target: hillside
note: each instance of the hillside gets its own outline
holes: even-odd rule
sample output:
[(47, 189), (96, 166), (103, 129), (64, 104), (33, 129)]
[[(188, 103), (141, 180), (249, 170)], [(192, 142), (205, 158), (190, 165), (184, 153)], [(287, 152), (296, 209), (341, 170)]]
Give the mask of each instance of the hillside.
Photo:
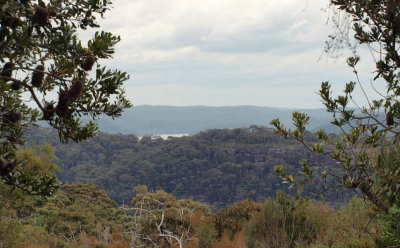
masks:
[[(186, 137), (165, 140), (146, 137), (140, 140), (134, 135), (111, 134), (101, 133), (94, 138), (80, 143), (59, 144), (56, 136), (48, 129), (33, 130), (28, 138), (38, 144), (50, 141), (57, 149), (56, 154), (59, 159), (58, 163), (60, 167), (59, 178), (66, 184), (91, 182), (106, 190), (110, 197), (120, 203), (129, 201), (133, 195), (132, 188), (139, 184), (144, 184), (153, 190), (162, 189), (180, 198), (187, 198), (210, 204), (215, 209), (248, 198), (261, 202), (267, 196), (274, 196), (277, 190), (284, 190), (288, 188), (274, 172), (273, 167), (278, 164), (284, 165), (290, 172), (294, 173), (300, 159), (310, 157), (299, 143), (293, 140), (284, 140), (265, 127), (253, 126), (249, 128), (233, 129), (215, 129)], [(333, 193), (327, 196), (329, 201), (336, 202), (348, 199), (346, 195)], [(315, 140), (314, 136), (309, 134), (308, 140)], [(322, 158), (329, 162), (329, 155)]]

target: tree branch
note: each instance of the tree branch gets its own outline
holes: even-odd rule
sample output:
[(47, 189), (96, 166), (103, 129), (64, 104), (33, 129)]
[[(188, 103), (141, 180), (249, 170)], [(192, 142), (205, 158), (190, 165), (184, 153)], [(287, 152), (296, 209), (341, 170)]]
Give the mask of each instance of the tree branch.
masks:
[(32, 97), (36, 103), (39, 108), (43, 111), (45, 112), (47, 111), (42, 105), (36, 95), (34, 91), (33, 87), (17, 79), (10, 77), (8, 77), (0, 75), (0, 80), (11, 81), (12, 81), (21, 85), (28, 89), (30, 92)]

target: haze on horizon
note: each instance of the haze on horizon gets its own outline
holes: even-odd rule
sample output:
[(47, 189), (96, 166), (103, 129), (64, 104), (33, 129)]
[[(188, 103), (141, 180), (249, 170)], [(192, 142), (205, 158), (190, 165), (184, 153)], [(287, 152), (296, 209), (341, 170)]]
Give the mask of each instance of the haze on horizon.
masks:
[[(250, 0), (245, 2), (238, 0), (210, 0), (198, 1), (176, 0), (118, 0), (100, 23), (102, 28), (121, 36), (122, 41), (117, 47), (114, 59), (106, 62), (109, 67), (129, 72), (131, 78), (126, 84), (127, 95), (135, 106), (141, 105), (204, 106), (227, 106), (250, 105), (289, 108), (324, 108), (317, 93), (322, 81), (329, 81), (333, 83), (333, 90), (339, 93), (346, 82), (355, 79), (351, 70), (345, 64), (345, 55), (337, 61), (327, 56), (323, 51), (325, 42), (333, 30), (332, 25), (327, 23), (328, 16), (327, 9), (329, 0)], [(373, 68), (368, 68), (366, 77), (368, 81)]]

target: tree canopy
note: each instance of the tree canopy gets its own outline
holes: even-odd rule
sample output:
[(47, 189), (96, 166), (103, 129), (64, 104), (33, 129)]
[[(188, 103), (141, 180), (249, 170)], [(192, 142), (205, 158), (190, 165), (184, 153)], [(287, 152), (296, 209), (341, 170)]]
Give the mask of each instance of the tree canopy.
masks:
[[(210, 204), (213, 210), (218, 209), (226, 205), (248, 198), (257, 201), (261, 201), (267, 196), (274, 196), (277, 190), (288, 189), (272, 168), (278, 163), (284, 165), (287, 171), (295, 174), (298, 167), (298, 161), (302, 158), (309, 156), (303, 146), (292, 139), (285, 140), (275, 135), (271, 129), (259, 126), (253, 126), (249, 128), (210, 130), (191, 136), (164, 140), (150, 137), (139, 139), (133, 135), (110, 134), (100, 133), (94, 138), (77, 143), (61, 144), (55, 135), (55, 130), (51, 131), (47, 129), (40, 128), (32, 130), (26, 133), (27, 143), (40, 144), (49, 142), (56, 148), (57, 164), (61, 169), (57, 173), (59, 178), (64, 184), (77, 183), (91, 183), (96, 184), (103, 188), (113, 200), (121, 204), (129, 201), (132, 197), (132, 188), (138, 184), (145, 184), (152, 190), (162, 189), (180, 198), (186, 198), (193, 199)], [(340, 193), (332, 192), (325, 196), (326, 201), (338, 203), (346, 201), (349, 197), (350, 190), (341, 188)], [(319, 159), (334, 167), (332, 159), (327, 154)], [(306, 141), (311, 142), (318, 141), (315, 134), (307, 133)], [(317, 182), (312, 185), (316, 191), (320, 186)]]
[[(335, 173), (320, 160), (318, 168), (312, 167), (306, 159), (302, 161), (301, 178), (297, 179), (290, 175), (286, 174), (282, 166), (277, 166), (276, 171), (283, 177), (286, 182), (304, 187), (304, 185), (318, 177), (322, 179), (327, 190), (342, 186), (361, 191), (367, 199), (383, 212), (388, 213), (391, 207), (399, 208), (400, 190), (400, 171), (398, 155), (400, 132), (400, 104), (399, 100), (400, 58), (398, 51), (400, 39), (400, 1), (388, 0), (331, 0), (331, 7), (334, 11), (334, 22), (337, 32), (330, 36), (327, 49), (331, 52), (343, 48), (343, 44), (352, 45), (353, 56), (347, 58), (347, 63), (353, 72), (355, 80), (346, 83), (343, 94), (333, 95), (330, 82), (323, 82), (319, 94), (328, 112), (332, 113), (333, 117), (332, 123), (342, 130), (341, 140), (331, 140), (322, 130), (318, 132), (319, 142), (308, 142), (304, 141), (304, 135), (309, 119), (307, 115), (297, 112), (293, 113), (293, 119), (296, 129), (288, 130), (277, 119), (271, 122), (275, 128), (276, 132), (285, 136), (292, 136), (305, 145), (317, 160), (327, 149), (331, 150), (330, 155), (335, 161), (341, 172)], [(366, 94), (366, 84), (360, 79), (363, 72), (358, 70), (358, 62), (362, 59), (357, 52), (357, 47), (363, 47), (369, 51), (375, 64), (376, 70), (371, 75), (371, 87), (377, 94), (373, 97)], [(365, 97), (366, 104), (364, 106), (353, 99), (355, 87), (359, 87), (360, 91)], [(382, 93), (374, 85), (377, 81), (385, 83), (385, 89)], [(353, 37), (347, 36), (353, 33)]]
[[(120, 41), (120, 37), (108, 32), (98, 31), (85, 44), (79, 39), (78, 30), (98, 28), (97, 18), (103, 17), (104, 13), (110, 8), (111, 1), (105, 0), (83, 1), (62, 0), (38, 1), (0, 1), (0, 59), (2, 66), (0, 77), (0, 171), (2, 182), (17, 187), (26, 188), (35, 183), (27, 178), (20, 170), (24, 165), (15, 161), (15, 154), (18, 146), (24, 143), (23, 134), (28, 127), (38, 121), (44, 121), (57, 130), (60, 140), (64, 142), (72, 140), (77, 142), (93, 136), (98, 127), (94, 121), (99, 115), (104, 114), (113, 117), (119, 116), (124, 108), (130, 107), (130, 102), (126, 99), (123, 84), (129, 77), (126, 73), (118, 70), (111, 70), (100, 65), (102, 60), (111, 58), (114, 51), (114, 46)], [(47, 195), (52, 193), (46, 189), (51, 183), (45, 178), (36, 178), (39, 184), (35, 192)], [(89, 117), (93, 121), (85, 122), (80, 119), (83, 115)]]

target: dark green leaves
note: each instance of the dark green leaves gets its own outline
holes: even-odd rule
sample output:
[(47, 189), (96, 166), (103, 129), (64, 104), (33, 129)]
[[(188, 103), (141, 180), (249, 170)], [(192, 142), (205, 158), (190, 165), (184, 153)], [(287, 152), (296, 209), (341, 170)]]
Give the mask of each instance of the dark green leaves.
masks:
[(98, 58), (109, 58), (114, 52), (114, 48), (115, 44), (119, 42), (121, 37), (112, 35), (111, 33), (102, 31), (101, 33), (97, 32), (95, 34), (93, 39), (89, 41), (88, 42), (88, 47), (92, 54)]
[[(114, 46), (120, 41), (120, 37), (104, 31), (98, 31), (85, 47), (79, 39), (77, 33), (79, 29), (94, 28), (99, 26), (96, 19), (102, 16), (110, 7), (111, 2), (106, 0), (75, 1), (69, 0), (58, 0), (23, 2), (17, 1), (0, 1), (0, 54), (1, 68), (12, 65), (12, 70), (3, 71), (0, 80), (0, 116), (10, 116), (10, 111), (18, 112), (21, 116), (18, 121), (11, 122), (6, 118), (0, 119), (0, 157), (13, 161), (18, 144), (24, 144), (22, 136), (28, 126), (41, 119), (57, 130), (61, 141), (66, 142), (70, 140), (77, 142), (93, 136), (97, 130), (97, 125), (93, 122), (84, 123), (80, 120), (80, 116), (88, 116), (95, 120), (101, 113), (114, 117), (120, 116), (123, 109), (132, 106), (125, 95), (123, 84), (129, 77), (125, 72), (107, 69), (99, 65), (101, 59), (110, 58), (114, 52)], [(13, 182), (15, 186), (28, 187), (27, 190), (37, 194), (47, 194), (46, 189), (51, 190), (56, 178), (49, 177), (38, 177), (28, 183), (23, 174), (14, 173), (2, 177), (3, 182)], [(90, 70), (96, 62), (98, 67), (95, 78), (91, 78)], [(58, 101), (54, 101), (54, 95), (58, 95)], [(32, 103), (26, 104), (26, 99), (30, 99)]]

